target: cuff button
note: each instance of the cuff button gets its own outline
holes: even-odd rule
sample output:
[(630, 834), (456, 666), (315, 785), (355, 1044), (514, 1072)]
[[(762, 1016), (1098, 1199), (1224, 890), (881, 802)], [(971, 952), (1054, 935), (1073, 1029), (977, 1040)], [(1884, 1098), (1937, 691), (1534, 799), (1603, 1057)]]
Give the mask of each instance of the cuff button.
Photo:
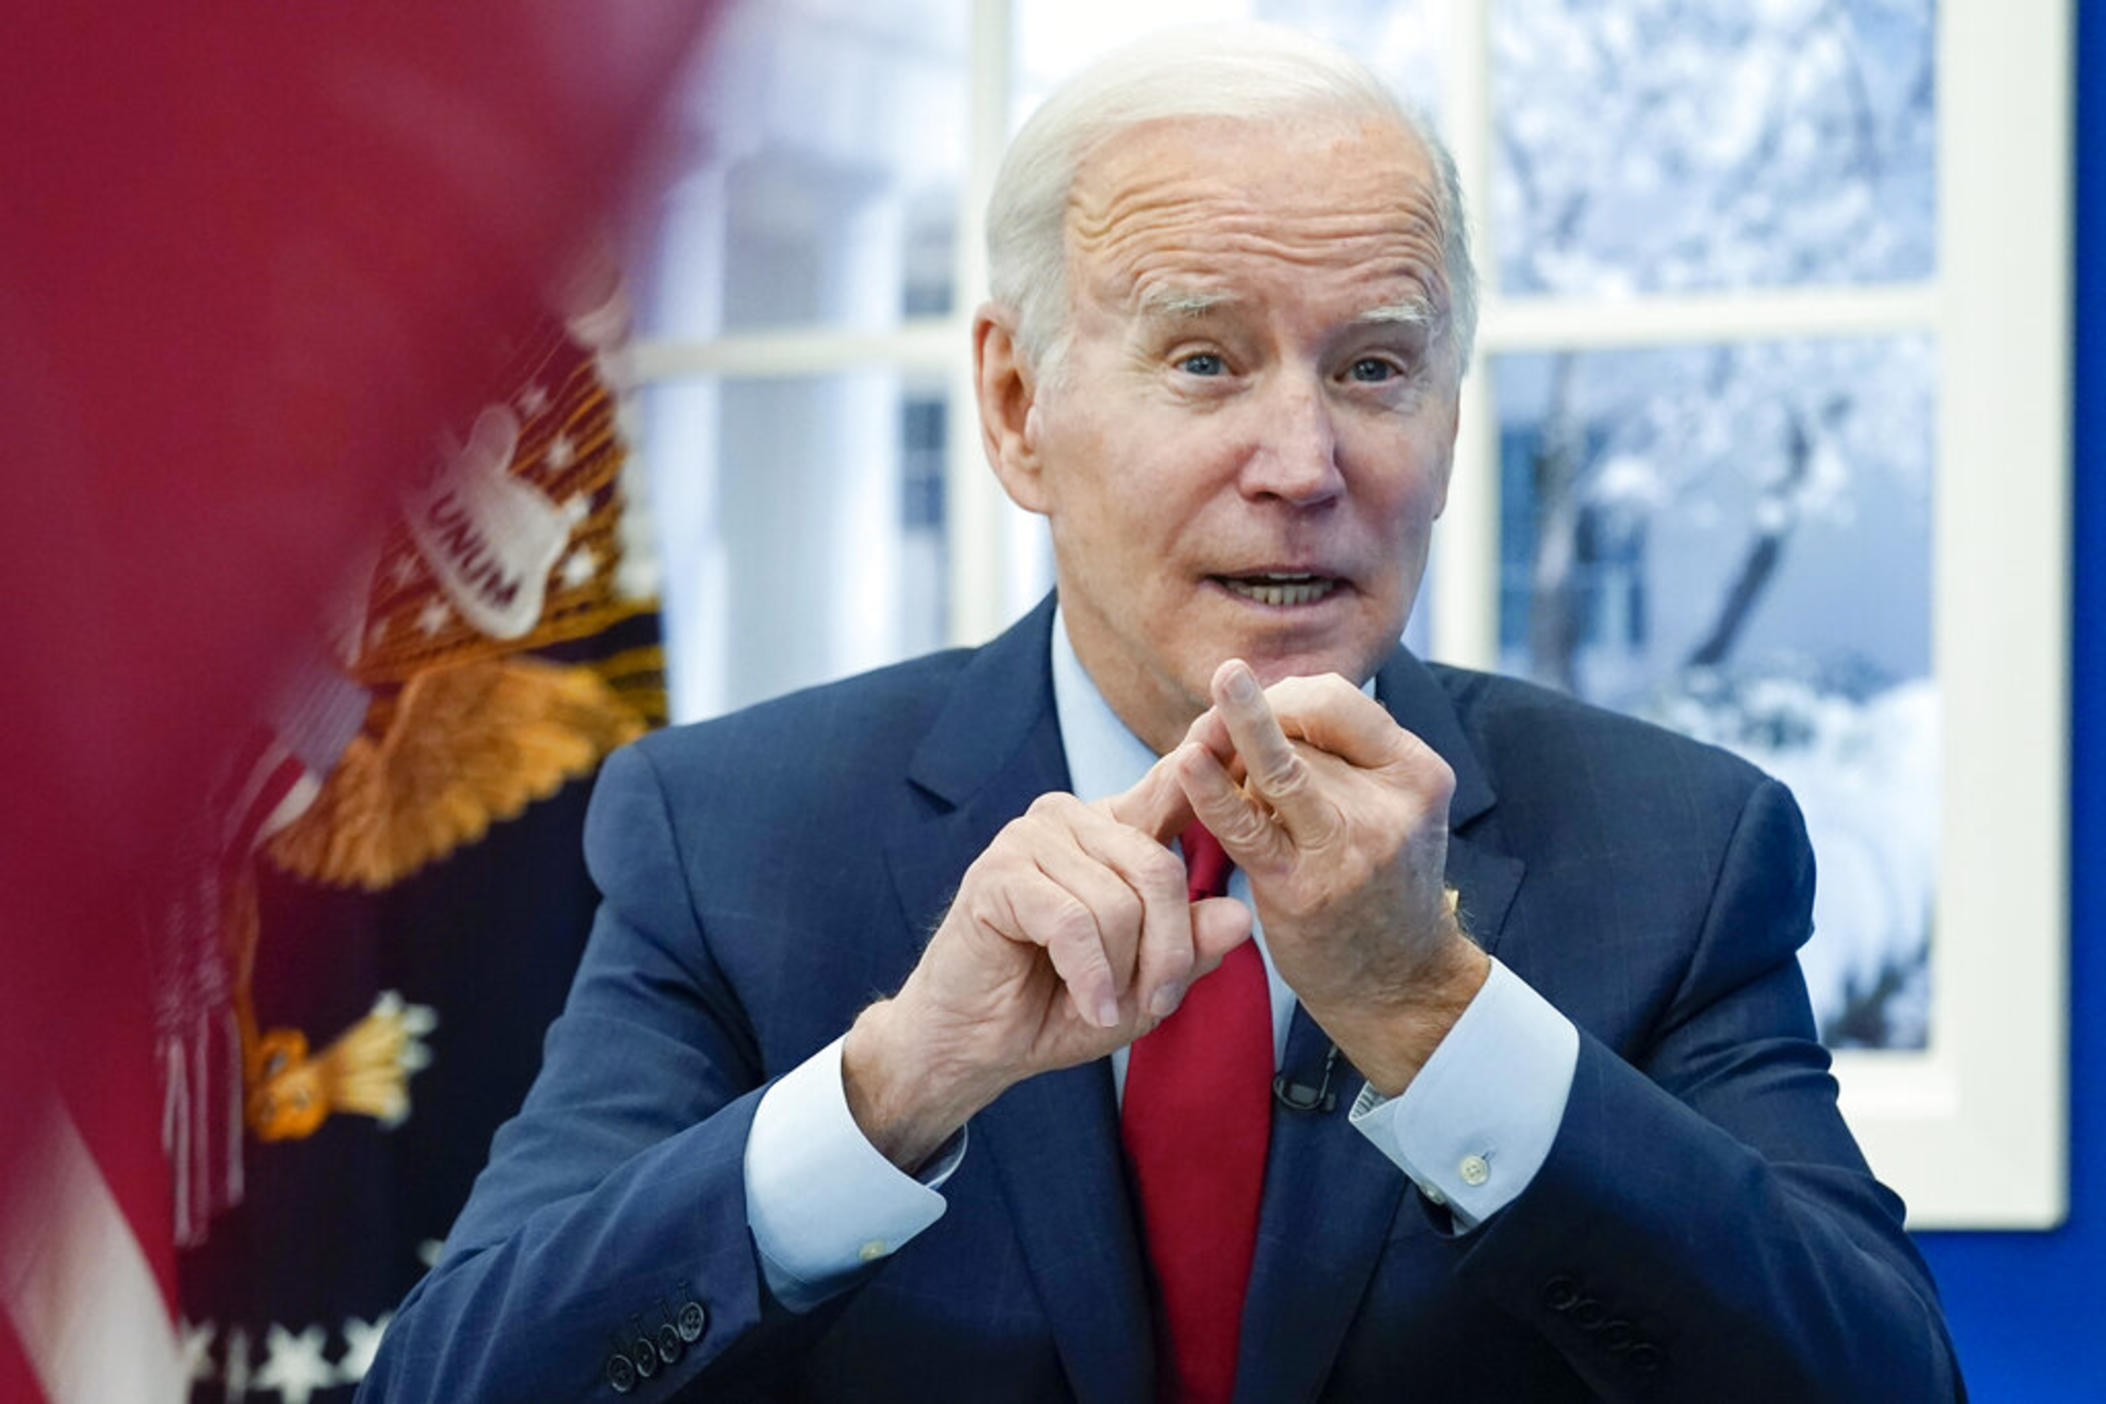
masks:
[(684, 1352), (685, 1344), (677, 1328), (671, 1323), (660, 1324), (654, 1334), (657, 1354), (662, 1364), (669, 1366), (676, 1362)]
[(698, 1301), (690, 1300), (681, 1307), (675, 1322), (675, 1328), (683, 1343), (692, 1344), (700, 1339), (706, 1327), (707, 1313)]
[(1465, 1184), (1473, 1188), (1483, 1186), (1489, 1179), (1491, 1173), (1489, 1163), (1483, 1156), (1473, 1154), (1464, 1157), (1458, 1164), (1458, 1173)]
[(643, 1379), (649, 1379), (657, 1373), (660, 1365), (656, 1347), (648, 1337), (639, 1336), (632, 1343), (628, 1354), (636, 1374)]
[(1575, 1303), (1580, 1300), (1580, 1294), (1572, 1279), (1560, 1275), (1545, 1282), (1542, 1301), (1549, 1310), (1561, 1313), (1570, 1310)]
[(609, 1356), (605, 1363), (604, 1376), (609, 1386), (618, 1394), (628, 1394), (635, 1388), (637, 1376), (633, 1365), (625, 1354), (617, 1352)]

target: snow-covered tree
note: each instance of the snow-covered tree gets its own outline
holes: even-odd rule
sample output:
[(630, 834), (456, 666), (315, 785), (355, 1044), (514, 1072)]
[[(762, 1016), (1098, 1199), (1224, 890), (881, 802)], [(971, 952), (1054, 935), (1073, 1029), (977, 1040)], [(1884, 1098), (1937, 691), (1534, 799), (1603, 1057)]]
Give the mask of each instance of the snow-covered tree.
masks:
[(1493, 75), (1497, 149), (1492, 218), (1505, 291), (1602, 295), (1788, 284), (1881, 282), (1927, 277), (1934, 265), (1934, 50), (1931, 0), (1498, 0), (1493, 9)]
[[(1837, 1042), (1921, 1043), (1935, 820), (1936, 704), (1928, 676), (1928, 570), (1936, 349), (1920, 336), (1508, 357), (1494, 366), (1509, 500), (1506, 602), (1527, 621), (1508, 636), (1508, 665), (1608, 704), (1648, 713), (1744, 752), (1796, 784), (1823, 862), (1821, 938), (1807, 962), (1824, 1026)], [(1505, 292), (1616, 299), (1699, 290), (1883, 282), (1929, 277), (1935, 263), (1933, 46), (1930, 0), (1500, 0), (1493, 23), (1496, 159), (1492, 231)]]

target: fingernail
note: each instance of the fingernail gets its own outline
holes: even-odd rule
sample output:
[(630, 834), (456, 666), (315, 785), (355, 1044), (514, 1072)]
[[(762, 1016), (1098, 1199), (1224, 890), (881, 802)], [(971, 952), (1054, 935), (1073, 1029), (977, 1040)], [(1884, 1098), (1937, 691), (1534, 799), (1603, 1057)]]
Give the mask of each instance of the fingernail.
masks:
[(1114, 997), (1107, 995), (1099, 999), (1096, 1008), (1097, 1023), (1101, 1028), (1110, 1029), (1117, 1027), (1120, 1021), (1120, 1014), (1117, 1001)]
[(1150, 1002), (1150, 1012), (1156, 1019), (1165, 1019), (1175, 1012), (1181, 1003), (1184, 993), (1184, 986), (1178, 982), (1172, 982), (1159, 987), (1152, 996)]
[(1226, 689), (1232, 699), (1239, 702), (1249, 702), (1255, 699), (1259, 692), (1255, 675), (1245, 666), (1240, 665), (1232, 670), (1227, 680)]

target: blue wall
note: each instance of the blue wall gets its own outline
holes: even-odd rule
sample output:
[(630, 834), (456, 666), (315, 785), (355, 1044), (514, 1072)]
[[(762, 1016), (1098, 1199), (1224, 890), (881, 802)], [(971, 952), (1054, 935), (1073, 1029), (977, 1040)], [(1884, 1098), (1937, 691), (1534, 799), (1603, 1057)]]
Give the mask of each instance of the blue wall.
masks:
[(2106, 865), (2095, 857), (2106, 842), (2106, 6), (2078, 4), (2073, 485), (2074, 620), (2073, 629), (2071, 900), (2071, 1187), (2069, 1220), (2062, 1228), (2047, 1234), (1925, 1234), (1921, 1241), (1939, 1281), (1972, 1395), (1977, 1401), (2106, 1401)]

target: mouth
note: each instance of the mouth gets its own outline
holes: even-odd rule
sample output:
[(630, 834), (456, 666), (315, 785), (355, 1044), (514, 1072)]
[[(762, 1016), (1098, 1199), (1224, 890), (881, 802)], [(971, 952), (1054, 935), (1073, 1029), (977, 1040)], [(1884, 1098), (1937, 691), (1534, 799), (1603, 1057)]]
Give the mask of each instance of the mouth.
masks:
[(1260, 571), (1233, 575), (1211, 575), (1209, 579), (1230, 593), (1258, 604), (1274, 607), (1297, 607), (1315, 604), (1346, 587), (1341, 578), (1309, 572)]

